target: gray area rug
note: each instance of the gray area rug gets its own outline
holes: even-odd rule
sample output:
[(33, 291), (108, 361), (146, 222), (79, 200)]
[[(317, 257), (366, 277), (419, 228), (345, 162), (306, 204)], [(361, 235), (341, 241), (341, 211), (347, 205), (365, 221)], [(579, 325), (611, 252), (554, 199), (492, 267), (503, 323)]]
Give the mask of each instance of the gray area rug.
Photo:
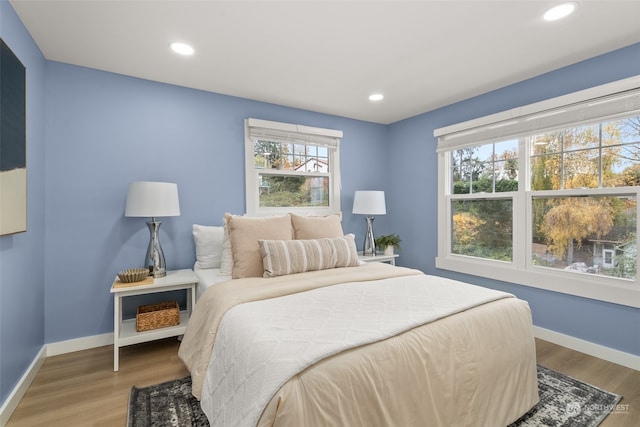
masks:
[(537, 370), (539, 396), (540, 400), (537, 405), (515, 422), (507, 427), (539, 427), (543, 426), (554, 427), (597, 427), (623, 397), (601, 389), (547, 368), (538, 365)]
[[(620, 400), (621, 396), (606, 391), (538, 365), (538, 378), (540, 403), (517, 421), (507, 427), (539, 427), (543, 426), (554, 427), (594, 427), (599, 425)], [(191, 394), (191, 377), (179, 379), (143, 388), (133, 387), (130, 394), (127, 427), (173, 426), (180, 427), (208, 427), (209, 423), (200, 408), (199, 402)]]

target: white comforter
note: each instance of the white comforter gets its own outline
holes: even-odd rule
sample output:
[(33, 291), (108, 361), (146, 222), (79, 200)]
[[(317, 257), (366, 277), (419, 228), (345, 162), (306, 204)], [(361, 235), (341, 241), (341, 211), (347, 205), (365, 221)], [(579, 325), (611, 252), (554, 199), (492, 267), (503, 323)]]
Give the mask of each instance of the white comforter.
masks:
[(488, 302), (513, 296), (505, 293), (434, 276), (416, 275), (372, 281), (341, 284), (275, 298), (239, 304), (225, 314), (219, 327), (202, 391), (201, 405), (212, 426), (255, 426), (267, 404), (282, 385), (295, 375), (320, 360), (348, 349), (388, 338), (413, 328)]

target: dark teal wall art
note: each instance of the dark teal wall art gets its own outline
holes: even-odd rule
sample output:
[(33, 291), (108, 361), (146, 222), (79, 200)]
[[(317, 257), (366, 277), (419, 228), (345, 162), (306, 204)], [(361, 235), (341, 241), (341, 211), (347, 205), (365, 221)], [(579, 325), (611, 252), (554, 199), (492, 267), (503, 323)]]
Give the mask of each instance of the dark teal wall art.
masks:
[(25, 67), (7, 45), (0, 39), (1, 50), (0, 55), (0, 236), (27, 231), (27, 179), (26, 156), (26, 94)]

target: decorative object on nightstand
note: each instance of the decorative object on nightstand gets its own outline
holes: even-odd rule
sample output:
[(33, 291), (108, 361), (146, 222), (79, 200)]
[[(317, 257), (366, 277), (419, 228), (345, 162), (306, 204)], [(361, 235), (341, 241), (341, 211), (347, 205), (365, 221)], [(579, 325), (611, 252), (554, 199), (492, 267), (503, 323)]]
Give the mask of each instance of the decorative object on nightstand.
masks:
[(399, 244), (401, 241), (400, 237), (396, 234), (389, 235), (378, 236), (375, 240), (376, 247), (382, 250), (385, 255), (394, 255), (394, 249), (400, 250), (400, 246)]
[(156, 278), (164, 277), (166, 273), (166, 266), (164, 254), (160, 244), (159, 235), (160, 222), (156, 217), (179, 216), (180, 212), (177, 187), (176, 183), (156, 182), (133, 182), (129, 184), (125, 212), (125, 217), (151, 217), (151, 221), (146, 222), (150, 232), (150, 240), (144, 264), (149, 270), (149, 274)]
[(118, 273), (118, 277), (122, 283), (131, 283), (143, 281), (145, 279), (149, 276), (149, 270), (145, 268), (135, 268), (131, 269), (126, 269)]
[(363, 252), (364, 255), (375, 255), (375, 240), (373, 232), (373, 227), (374, 215), (382, 215), (386, 214), (386, 208), (384, 191), (355, 191), (354, 200), (352, 213), (366, 215), (365, 219), (367, 224), (367, 229), (364, 241)]

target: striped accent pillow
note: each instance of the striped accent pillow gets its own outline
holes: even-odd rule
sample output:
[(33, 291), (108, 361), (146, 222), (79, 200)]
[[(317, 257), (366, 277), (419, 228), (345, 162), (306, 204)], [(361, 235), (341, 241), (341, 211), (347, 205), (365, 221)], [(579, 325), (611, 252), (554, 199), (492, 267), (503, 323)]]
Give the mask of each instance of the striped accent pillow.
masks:
[(263, 259), (264, 277), (272, 277), (304, 272), (341, 267), (359, 266), (359, 261), (355, 241), (355, 237), (352, 233), (339, 237), (303, 240), (258, 240)]

